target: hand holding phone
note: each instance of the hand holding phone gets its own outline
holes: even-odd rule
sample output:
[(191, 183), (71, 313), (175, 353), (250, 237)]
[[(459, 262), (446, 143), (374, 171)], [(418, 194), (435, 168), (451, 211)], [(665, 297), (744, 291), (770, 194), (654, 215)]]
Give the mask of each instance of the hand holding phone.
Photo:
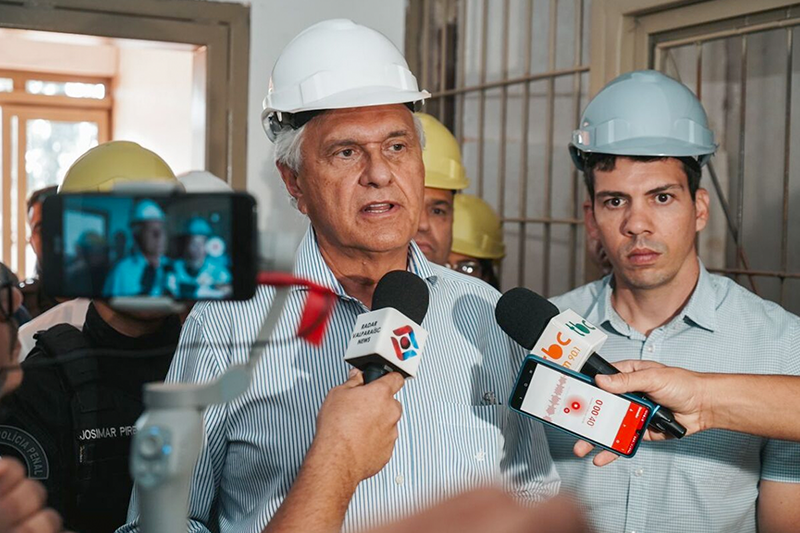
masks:
[(656, 408), (646, 400), (630, 395), (616, 395), (605, 391), (596, 386), (591, 378), (564, 368), (533, 355), (525, 359), (509, 403), (512, 409), (616, 454), (631, 457), (635, 454), (651, 416)]

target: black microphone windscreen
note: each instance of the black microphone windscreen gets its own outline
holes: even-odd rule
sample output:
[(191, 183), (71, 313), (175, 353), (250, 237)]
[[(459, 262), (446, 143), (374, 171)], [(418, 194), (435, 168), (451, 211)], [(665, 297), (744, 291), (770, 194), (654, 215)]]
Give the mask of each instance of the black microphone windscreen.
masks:
[(546, 299), (534, 292), (524, 287), (518, 287), (508, 291), (502, 295), (497, 304), (495, 311), (495, 316), (498, 324), (505, 333), (519, 344), (528, 350), (532, 349), (542, 334), (549, 321), (559, 313), (558, 308)]
[(419, 277), (408, 271), (397, 270), (389, 272), (380, 279), (374, 291), (372, 303), (372, 310), (377, 310), (389, 307), (396, 309), (404, 315), (418, 324), (421, 324), (427, 312), (429, 304), (429, 292), (426, 282)]

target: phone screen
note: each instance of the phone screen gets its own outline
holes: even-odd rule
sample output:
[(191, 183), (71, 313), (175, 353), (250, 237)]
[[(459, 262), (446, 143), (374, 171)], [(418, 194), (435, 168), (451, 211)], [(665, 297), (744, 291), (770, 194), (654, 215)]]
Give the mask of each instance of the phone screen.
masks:
[[(242, 276), (251, 277), (244, 292), (250, 292), (254, 283), (254, 268), (246, 265), (254, 263), (253, 197), (241, 194), (191, 194), (151, 195), (97, 194), (60, 194), (46, 201), (43, 210), (43, 239), (46, 252), (45, 279), (56, 286), (51, 295), (92, 297), (167, 296), (177, 300), (217, 300), (234, 298), (238, 288), (242, 288)], [(246, 269), (237, 268), (237, 263)]]
[(610, 393), (579, 379), (529, 359), (520, 378), (522, 386), (517, 388), (512, 406), (523, 412), (543, 420), (624, 455), (629, 455), (634, 451), (650, 413), (648, 407)]

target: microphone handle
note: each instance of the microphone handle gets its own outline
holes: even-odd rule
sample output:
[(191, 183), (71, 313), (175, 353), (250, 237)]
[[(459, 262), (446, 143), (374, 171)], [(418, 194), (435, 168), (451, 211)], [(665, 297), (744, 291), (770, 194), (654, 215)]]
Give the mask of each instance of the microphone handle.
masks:
[[(653, 414), (650, 425), (658, 430), (669, 434), (679, 439), (686, 435), (686, 428), (675, 420), (674, 414), (666, 407), (660, 406)], [(593, 378), (598, 374), (610, 375), (619, 373), (620, 371), (597, 354), (592, 354), (581, 369), (581, 372)], [(631, 393), (634, 395), (654, 403), (642, 393)]]
[(368, 384), (383, 376), (391, 371), (391, 369), (387, 369), (386, 365), (382, 365), (377, 363), (368, 363), (363, 369), (364, 384)]

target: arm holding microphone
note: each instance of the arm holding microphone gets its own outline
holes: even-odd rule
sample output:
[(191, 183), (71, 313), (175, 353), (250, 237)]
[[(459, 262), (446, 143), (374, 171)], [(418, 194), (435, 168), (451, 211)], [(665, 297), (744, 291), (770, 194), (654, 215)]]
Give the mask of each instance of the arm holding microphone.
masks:
[[(787, 416), (787, 406), (794, 406), (800, 403), (800, 377), (781, 375), (758, 375), (703, 373), (665, 366), (659, 363), (650, 361), (629, 360), (615, 363), (621, 373), (608, 376), (597, 376), (596, 381), (601, 388), (616, 394), (634, 391), (644, 392), (653, 400), (671, 409), (675, 414), (677, 420), (687, 428), (687, 435), (710, 429), (724, 429), (776, 439), (800, 441), (800, 425), (795, 417)], [(603, 466), (617, 459), (617, 455), (602, 450), (593, 460), (595, 465)], [(593, 449), (593, 445), (579, 440), (574, 449), (576, 455), (583, 457)], [(666, 434), (647, 430), (646, 440), (663, 440), (669, 438)]]
[(398, 433), (397, 428), (402, 412), (401, 404), (393, 397), (404, 385), (404, 379), (399, 373), (393, 372), (365, 386), (362, 372), (352, 369), (348, 381), (329, 392), (318, 414), (316, 426), (316, 434), (295, 481), (283, 502), (265, 529), (264, 533), (307, 531), (340, 531), (348, 507), (358, 483), (378, 473), (390, 460)]

